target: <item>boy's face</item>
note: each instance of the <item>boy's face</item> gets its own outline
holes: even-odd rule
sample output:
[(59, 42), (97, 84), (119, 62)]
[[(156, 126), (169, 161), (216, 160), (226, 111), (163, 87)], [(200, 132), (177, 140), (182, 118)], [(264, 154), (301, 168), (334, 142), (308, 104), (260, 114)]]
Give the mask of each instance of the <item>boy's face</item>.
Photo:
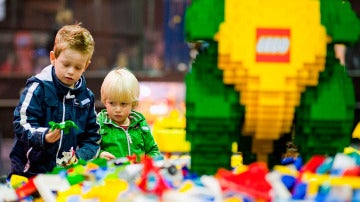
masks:
[(130, 115), (132, 107), (132, 103), (130, 102), (128, 102), (114, 101), (110, 99), (106, 99), (104, 104), (107, 110), (109, 117), (119, 125), (121, 125), (125, 124), (126, 120), (126, 118)]
[(68, 49), (64, 49), (59, 55), (57, 59), (53, 51), (50, 52), (50, 59), (51, 63), (55, 68), (55, 73), (59, 80), (65, 85), (71, 88), (73, 88), (75, 83), (79, 80), (81, 76), (85, 71), (90, 63), (89, 58), (89, 56), (85, 54), (85, 55), (75, 50), (67, 48)]

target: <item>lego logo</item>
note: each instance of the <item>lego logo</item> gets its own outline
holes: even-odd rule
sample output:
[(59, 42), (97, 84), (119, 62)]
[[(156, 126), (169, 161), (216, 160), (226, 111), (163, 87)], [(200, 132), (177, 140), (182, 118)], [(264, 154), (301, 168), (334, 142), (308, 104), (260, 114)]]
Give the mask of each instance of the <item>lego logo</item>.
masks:
[(286, 37), (275, 37), (267, 36), (263, 36), (259, 38), (256, 48), (256, 52), (259, 54), (276, 54), (283, 55), (287, 53), (288, 53), (290, 44), (289, 39)]
[(290, 45), (291, 29), (263, 28), (258, 28), (256, 31), (256, 37), (257, 41), (255, 53), (256, 55), (256, 62), (286, 63), (290, 62)]

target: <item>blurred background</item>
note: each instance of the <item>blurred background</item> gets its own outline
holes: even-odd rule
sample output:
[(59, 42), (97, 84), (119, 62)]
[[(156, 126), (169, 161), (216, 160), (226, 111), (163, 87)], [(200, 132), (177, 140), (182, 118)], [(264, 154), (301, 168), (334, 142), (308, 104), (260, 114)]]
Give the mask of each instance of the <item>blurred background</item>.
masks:
[(14, 138), (12, 123), (13, 111), (19, 97), (19, 93), (24, 86), (27, 78), (37, 73), (45, 66), (49, 64), (49, 52), (52, 48), (55, 35), (57, 31), (62, 25), (81, 22), (93, 35), (95, 42), (95, 50), (90, 67), (85, 74), (88, 86), (95, 94), (98, 100), (96, 106), (99, 110), (103, 107), (99, 100), (101, 83), (107, 72), (114, 67), (121, 66), (128, 67), (138, 78), (141, 84), (141, 98), (138, 110), (144, 113), (151, 125), (158, 116), (166, 116), (173, 108), (183, 113), (185, 109), (184, 99), (185, 87), (183, 82), (184, 76), (189, 67), (190, 58), (188, 44), (184, 42), (183, 22), (185, 10), (191, 0), (79, 0), (75, 1), (67, 0), (0, 0), (0, 153), (0, 175), (8, 173), (10, 166), (8, 155)]

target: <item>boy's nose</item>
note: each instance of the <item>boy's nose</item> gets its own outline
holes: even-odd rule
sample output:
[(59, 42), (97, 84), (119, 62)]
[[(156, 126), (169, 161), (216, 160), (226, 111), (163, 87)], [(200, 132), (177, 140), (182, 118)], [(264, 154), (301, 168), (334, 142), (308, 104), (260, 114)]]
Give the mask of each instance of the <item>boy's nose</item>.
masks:
[(118, 104), (115, 108), (116, 111), (121, 111), (122, 107), (119, 105)]
[(70, 74), (73, 74), (74, 72), (74, 67), (69, 67), (71, 68), (68, 68), (67, 72)]

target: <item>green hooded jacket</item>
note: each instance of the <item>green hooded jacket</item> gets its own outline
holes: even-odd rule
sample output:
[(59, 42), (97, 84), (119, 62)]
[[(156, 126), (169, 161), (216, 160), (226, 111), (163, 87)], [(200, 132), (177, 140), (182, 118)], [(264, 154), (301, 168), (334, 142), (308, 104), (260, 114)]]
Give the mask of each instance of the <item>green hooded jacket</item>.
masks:
[(126, 130), (119, 126), (113, 121), (109, 117), (106, 109), (103, 109), (97, 116), (97, 120), (100, 125), (100, 133), (102, 137), (100, 148), (100, 152), (105, 151), (109, 152), (117, 158), (125, 157), (135, 155), (139, 157), (145, 154), (151, 157), (159, 156), (161, 155), (158, 146), (153, 137), (151, 133), (151, 129), (147, 123), (145, 117), (140, 113), (132, 110), (129, 116), (131, 122), (129, 126)]

